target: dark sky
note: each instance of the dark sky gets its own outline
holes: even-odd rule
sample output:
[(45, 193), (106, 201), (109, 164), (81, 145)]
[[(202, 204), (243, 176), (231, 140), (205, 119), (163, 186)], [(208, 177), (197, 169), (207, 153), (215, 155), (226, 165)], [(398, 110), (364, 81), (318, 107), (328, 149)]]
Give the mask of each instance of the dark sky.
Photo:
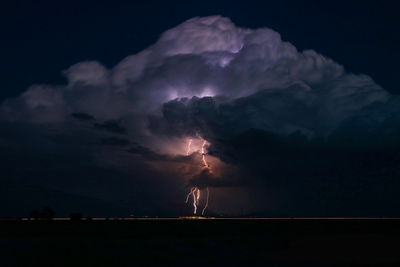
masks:
[(0, 11), (0, 55), (1, 59), (0, 122), (0, 202), (9, 204), (0, 213), (0, 217), (25, 216), (33, 209), (51, 205), (60, 217), (79, 211), (91, 216), (127, 216), (132, 215), (176, 216), (191, 214), (193, 205), (184, 201), (191, 187), (202, 190), (200, 208), (205, 207), (206, 191), (210, 188), (208, 215), (311, 216), (399, 216), (400, 194), (400, 89), (397, 83), (399, 55), (399, 19), (395, 1), (247, 1), (180, 1), (149, 1), (144, 2), (92, 1), (10, 1)]
[(292, 42), (299, 50), (313, 49), (343, 65), (350, 72), (367, 74), (383, 87), (393, 93), (400, 93), (397, 78), (397, 72), (400, 55), (398, 48), (400, 44), (399, 30), (400, 20), (396, 1), (299, 1), (153, 1), (23, 1), (18, 0), (5, 2), (0, 10), (0, 32), (1, 84), (0, 99), (17, 95), (34, 83), (59, 83), (64, 81), (60, 72), (75, 63), (85, 60), (98, 60), (110, 68), (126, 56), (138, 52), (156, 41), (162, 32), (192, 17), (214, 15), (219, 14), (230, 18), (236, 25), (253, 28), (268, 27), (279, 32), (284, 40)]

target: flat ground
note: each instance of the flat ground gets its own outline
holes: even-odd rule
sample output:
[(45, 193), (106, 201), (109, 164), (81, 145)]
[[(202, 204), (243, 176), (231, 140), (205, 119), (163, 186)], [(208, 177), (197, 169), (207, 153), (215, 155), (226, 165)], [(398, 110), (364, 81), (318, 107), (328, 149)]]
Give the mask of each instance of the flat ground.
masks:
[(223, 264), (229, 266), (242, 265), (253, 266), (257, 265), (280, 266), (341, 266), (345, 265), (400, 266), (400, 219), (291, 219), (159, 219), (68, 221), (64, 220), (42, 221), (0, 221), (0, 246), (1, 266), (81, 266), (135, 266), (161, 265), (206, 266)]

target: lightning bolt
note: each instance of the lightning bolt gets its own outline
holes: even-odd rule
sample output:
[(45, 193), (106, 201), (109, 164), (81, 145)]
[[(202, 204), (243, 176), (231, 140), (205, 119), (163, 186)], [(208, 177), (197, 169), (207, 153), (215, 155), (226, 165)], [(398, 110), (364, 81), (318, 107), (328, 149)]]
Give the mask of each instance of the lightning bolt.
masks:
[(207, 194), (206, 203), (202, 211), (202, 215), (204, 215), (204, 213), (207, 207), (208, 207), (209, 197), (209, 189), (207, 186), (206, 191), (207, 189)]
[(200, 189), (199, 189), (196, 187), (192, 187), (186, 198), (185, 204), (186, 202), (187, 204), (191, 195), (193, 198), (194, 214), (198, 213), (197, 212), (199, 202), (200, 198)]
[[(188, 202), (191, 195), (193, 199), (194, 214), (196, 214), (198, 209), (201, 194), (201, 190), (200, 189), (196, 187), (192, 187), (187, 195), (185, 203), (189, 203)], [(201, 153), (203, 165), (203, 168), (209, 169), (207, 170), (212, 174), (212, 170), (210, 166), (206, 160), (206, 150), (205, 148), (208, 143), (204, 138), (203, 141), (201, 148)], [(206, 187), (207, 196), (205, 205), (201, 213), (203, 215), (208, 206), (209, 200), (210, 191), (208, 187)], [(189, 156), (191, 151), (192, 139), (189, 139), (189, 141), (187, 147), (186, 155)]]
[(205, 158), (206, 153), (205, 152), (205, 147), (207, 143), (206, 139), (205, 141), (204, 139), (201, 150), (202, 158), (203, 163), (206, 168), (209, 168), (209, 166)]
[(192, 195), (193, 191), (197, 188), (193, 187), (192, 187), (186, 198), (185, 204), (186, 203), (188, 203), (190, 195)]
[(196, 187), (193, 191), (193, 198), (194, 214), (198, 213), (197, 212), (197, 208), (199, 203), (200, 195), (200, 190)]
[(190, 138), (188, 143), (186, 155), (189, 156), (190, 154), (191, 146), (192, 142), (192, 138), (191, 140)]

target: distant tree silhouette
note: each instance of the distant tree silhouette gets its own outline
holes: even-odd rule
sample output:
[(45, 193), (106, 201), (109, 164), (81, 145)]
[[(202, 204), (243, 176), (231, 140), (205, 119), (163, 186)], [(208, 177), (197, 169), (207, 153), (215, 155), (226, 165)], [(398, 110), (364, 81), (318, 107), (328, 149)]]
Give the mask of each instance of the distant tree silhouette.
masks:
[(30, 216), (29, 214), (30, 219), (38, 220), (40, 216), (40, 214), (38, 210), (33, 210), (32, 212), (31, 210)]
[(55, 212), (50, 208), (52, 207), (47, 206), (45, 207), (44, 207), (40, 215), (40, 218), (46, 220), (52, 220), (55, 214)]
[(82, 220), (83, 217), (81, 213), (72, 213), (70, 216), (71, 221), (78, 221)]

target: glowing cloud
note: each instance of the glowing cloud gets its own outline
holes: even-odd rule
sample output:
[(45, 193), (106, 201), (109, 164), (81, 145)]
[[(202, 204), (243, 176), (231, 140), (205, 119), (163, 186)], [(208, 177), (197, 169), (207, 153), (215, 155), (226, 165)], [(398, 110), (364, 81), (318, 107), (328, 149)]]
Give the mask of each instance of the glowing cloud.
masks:
[[(290, 43), (282, 40), (280, 34), (269, 28), (248, 29), (235, 26), (229, 19), (219, 16), (193, 18), (163, 33), (156, 43), (140, 52), (127, 57), (110, 69), (95, 61), (77, 63), (63, 72), (69, 82), (65, 85), (33, 85), (18, 97), (6, 100), (0, 107), (0, 120), (4, 121), (30, 124), (57, 133), (83, 135), (94, 148), (88, 149), (95, 160), (121, 168), (122, 162), (139, 161), (150, 162), (172, 175), (192, 187), (185, 201), (193, 198), (194, 213), (199, 211), (201, 190), (206, 190), (208, 196), (204, 201), (202, 213), (206, 211), (211, 186), (215, 185), (214, 177), (222, 177), (231, 153), (222, 140), (232, 138), (252, 129), (258, 129), (284, 136), (300, 133), (308, 138), (317, 137), (324, 138), (337, 131), (345, 131), (349, 134), (361, 133), (380, 128), (383, 124), (400, 125), (399, 98), (390, 94), (374, 82), (369, 76), (347, 73), (341, 65), (313, 50), (299, 51)], [(113, 147), (95, 146), (90, 136), (96, 135), (102, 140), (112, 140)], [(91, 118), (85, 122), (70, 115), (79, 113), (81, 118)], [(386, 131), (397, 131), (394, 126)], [(114, 135), (109, 139), (103, 135)]]

